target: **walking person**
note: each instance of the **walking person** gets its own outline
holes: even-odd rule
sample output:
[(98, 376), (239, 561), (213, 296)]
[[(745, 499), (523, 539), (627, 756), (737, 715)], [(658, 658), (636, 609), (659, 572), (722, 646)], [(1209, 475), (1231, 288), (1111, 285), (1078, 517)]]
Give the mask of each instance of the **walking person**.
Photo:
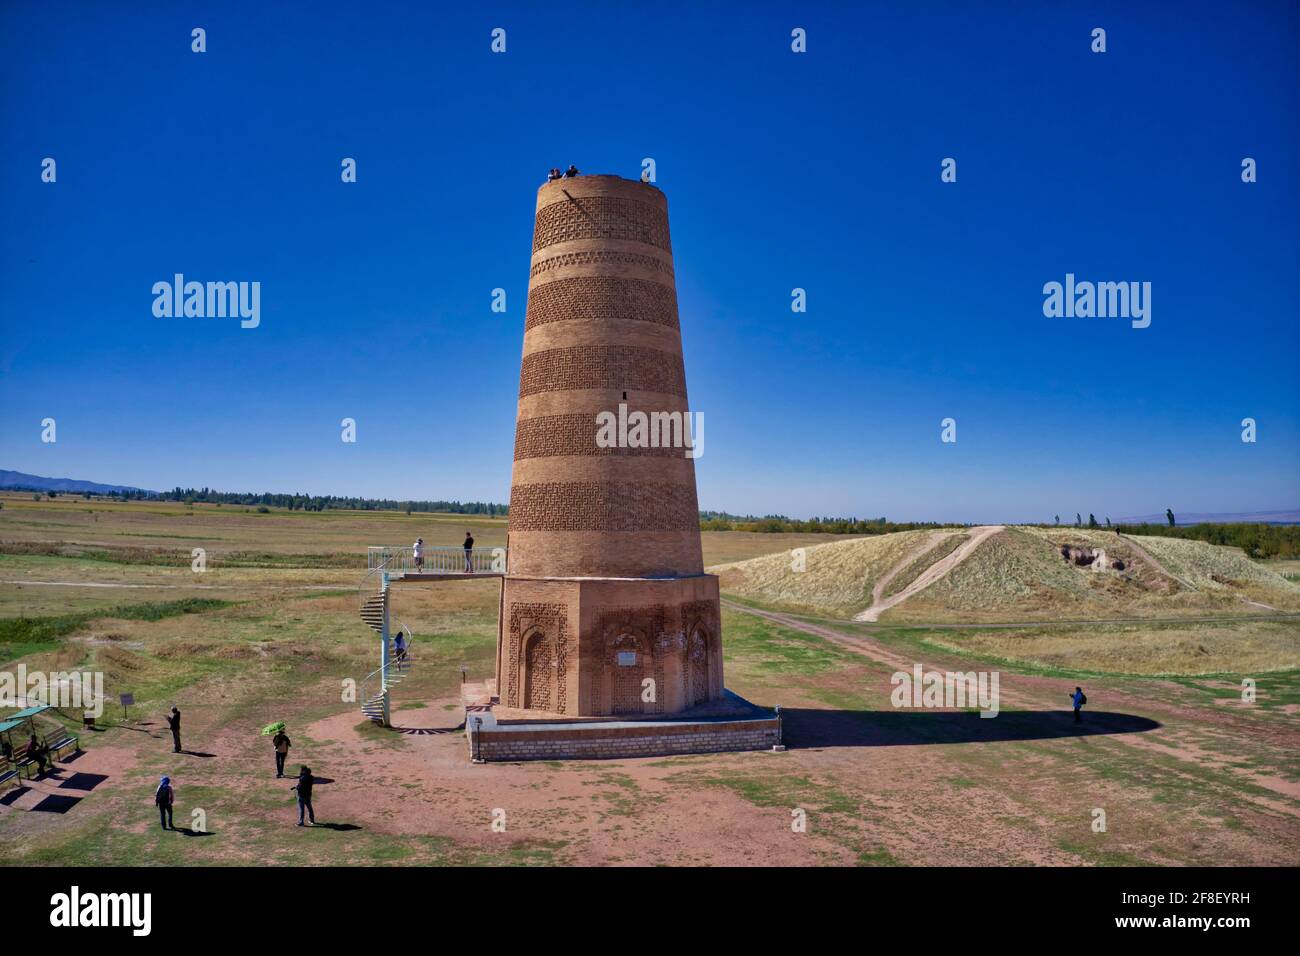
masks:
[(283, 771), (286, 758), (291, 745), (291, 741), (282, 727), (273, 738), (272, 742), (274, 747), (276, 764), (276, 778), (283, 778), (284, 774)]
[(424, 546), (423, 539), (418, 537), (412, 548), (414, 563), (416, 571), (422, 571), (423, 567), (424, 553), (423, 555)]
[(309, 767), (303, 765), (300, 770), (297, 783), (290, 789), (297, 792), (299, 818), (297, 826), (304, 826), (304, 812), (310, 820), (311, 824), (315, 825), (314, 811), (311, 798), (314, 780)]
[(468, 530), (463, 545), (465, 556), (465, 572), (469, 573), (473, 571), (472, 562), (472, 552), (474, 545), (474, 540), (471, 533)]
[(404, 631), (398, 630), (394, 638), (394, 656), (399, 668), (403, 668), (407, 655), (407, 651), (405, 635)]
[(174, 753), (180, 753), (182, 749), (180, 733), (181, 721), (181, 714), (177, 707), (173, 706), (166, 718), (173, 737), (174, 747)]
[(1077, 723), (1081, 722), (1081, 707), (1087, 703), (1087, 699), (1081, 688), (1077, 686), (1070, 696), (1072, 701), (1074, 714), (1074, 722)]
[(161, 826), (164, 830), (175, 829), (173, 819), (174, 791), (168, 776), (163, 776), (155, 795), (155, 803), (159, 810)]

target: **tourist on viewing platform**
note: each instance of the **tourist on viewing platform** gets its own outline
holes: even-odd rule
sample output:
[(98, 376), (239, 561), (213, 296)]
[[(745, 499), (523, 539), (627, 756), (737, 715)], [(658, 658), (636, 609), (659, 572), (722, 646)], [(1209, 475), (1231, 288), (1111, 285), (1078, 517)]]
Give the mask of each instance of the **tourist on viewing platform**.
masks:
[(417, 571), (422, 571), (423, 565), (423, 539), (418, 537), (412, 548), (415, 567)]
[(471, 573), (473, 569), (472, 564), (472, 550), (474, 546), (474, 540), (471, 533), (467, 532), (463, 546), (465, 554), (465, 573)]
[(571, 164), (565, 172), (563, 177), (567, 178), (578, 177), (579, 172), (575, 165)]
[(163, 775), (155, 794), (155, 802), (160, 814), (160, 822), (163, 829), (175, 829), (173, 819), (174, 790), (171, 786), (170, 778)]
[(561, 178), (562, 174), (558, 168), (553, 168), (549, 171), (548, 178), (548, 182), (554, 181)]
[(290, 789), (297, 792), (299, 819), (297, 826), (304, 826), (304, 812), (313, 826), (315, 824), (314, 811), (311, 798), (314, 779), (308, 766), (303, 765), (300, 769), (297, 784)]
[(1070, 696), (1072, 700), (1074, 715), (1074, 722), (1081, 722), (1081, 707), (1086, 704), (1087, 700), (1086, 695), (1082, 692), (1081, 687), (1076, 686), (1075, 690)]
[(289, 750), (291, 746), (291, 741), (282, 727), (273, 738), (272, 742), (274, 747), (276, 764), (276, 778), (283, 778), (284, 764)]
[(174, 753), (180, 753), (182, 749), (180, 733), (181, 721), (181, 715), (177, 707), (173, 706), (170, 713), (166, 717), (170, 729), (173, 737), (174, 749)]

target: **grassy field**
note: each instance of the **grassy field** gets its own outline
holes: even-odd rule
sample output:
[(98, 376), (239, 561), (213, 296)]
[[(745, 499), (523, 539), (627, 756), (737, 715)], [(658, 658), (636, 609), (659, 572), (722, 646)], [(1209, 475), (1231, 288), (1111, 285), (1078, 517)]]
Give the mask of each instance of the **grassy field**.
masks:
[[(65, 814), (37, 812), (37, 790), (0, 804), (0, 851), (10, 864), (661, 864), (804, 865), (1205, 863), (1300, 863), (1300, 766), (1293, 727), (1300, 704), (1300, 670), (1271, 668), (1280, 649), (1297, 645), (1293, 622), (1113, 623), (1100, 627), (952, 628), (915, 620), (875, 626), (796, 615), (775, 619), (728, 606), (723, 619), (727, 685), (757, 703), (783, 706), (790, 751), (639, 760), (472, 766), (460, 732), (459, 683), (492, 673), (499, 584), (491, 580), (398, 586), (393, 611), (416, 634), (414, 670), (396, 692), (395, 731), (371, 726), (345, 698), (347, 683), (375, 667), (375, 642), (357, 617), (366, 545), (415, 539), (457, 546), (470, 518), (431, 515), (250, 513), (234, 509), (5, 498), (0, 520), (0, 652), (4, 668), (100, 670), (110, 697), (129, 690), (137, 701), (126, 719), (112, 706), (64, 772), (104, 778)], [(853, 601), (827, 585), (824, 607), (848, 610), (921, 541), (730, 533), (702, 535), (708, 563), (741, 562), (772, 549), (771, 581), (792, 548), (807, 547), (807, 568), (843, 568)], [(952, 712), (900, 712), (890, 706), (891, 673), (919, 661), (936, 668), (996, 668), (1002, 673), (1003, 713), (994, 721)], [(318, 828), (297, 830), (288, 781), (274, 779), (269, 745), (258, 729), (284, 719), (295, 744), (289, 766), (307, 762), (328, 781), (317, 790)], [(206, 832), (166, 833), (159, 828), (150, 795), (164, 772), (177, 781), (177, 826), (188, 827), (201, 810)], [(1070, 725), (1064, 690), (1082, 681), (1090, 694), (1090, 731), (1082, 735)], [(174, 756), (161, 716), (175, 702), (184, 712), (186, 753)], [(1170, 660), (1206, 655), (1214, 664), (1204, 673), (1169, 677)], [(472, 518), (475, 537), (485, 545), (504, 542), (504, 522)], [(1008, 566), (1034, 555), (1051, 542), (1014, 539)], [(1169, 549), (1180, 576), (1201, 574), (1200, 565)], [(209, 549), (208, 571), (189, 569), (189, 548)], [(807, 811), (808, 832), (791, 832), (791, 810)], [(1095, 807), (1108, 810), (1108, 832), (1090, 829)], [(1242, 677), (1257, 681), (1258, 700), (1242, 702)], [(509, 815), (505, 834), (489, 827), (497, 808)], [(852, 550), (867, 567), (854, 570), (835, 550)], [(323, 557), (347, 556), (352, 564), (312, 564)]]

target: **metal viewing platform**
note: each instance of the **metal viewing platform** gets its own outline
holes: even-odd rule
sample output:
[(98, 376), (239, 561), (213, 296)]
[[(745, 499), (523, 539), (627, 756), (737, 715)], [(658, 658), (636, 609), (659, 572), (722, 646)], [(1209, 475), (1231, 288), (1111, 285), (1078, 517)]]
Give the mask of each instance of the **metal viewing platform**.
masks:
[(413, 546), (370, 546), (367, 550), (368, 572), (386, 572), (389, 581), (413, 581), (446, 578), (500, 578), (505, 576), (507, 551), (505, 547), (489, 548), (427, 547), (421, 549), (418, 557)]

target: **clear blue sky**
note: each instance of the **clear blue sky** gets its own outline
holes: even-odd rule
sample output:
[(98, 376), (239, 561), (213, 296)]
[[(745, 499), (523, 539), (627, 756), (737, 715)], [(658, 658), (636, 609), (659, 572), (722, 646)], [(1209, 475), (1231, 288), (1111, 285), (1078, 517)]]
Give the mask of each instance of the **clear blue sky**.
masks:
[[(669, 201), (691, 406), (706, 416), (705, 455), (696, 465), (703, 509), (981, 521), (1180, 511), (1247, 511), (1300, 506), (1300, 337), (1297, 321), (1300, 12), (1294, 3), (911, 3), (838, 5), (622, 4), (222, 3), (10, 2), (0, 6), (0, 468), (157, 488), (182, 485), (408, 498), (507, 500), (535, 190), (551, 165), (636, 177), (650, 156)], [(153, 317), (151, 286), (179, 271), (193, 280), (260, 280), (262, 323)], [(1041, 286), (1070, 272), (1082, 279), (1152, 282), (1152, 323), (1043, 317)], [(358, 183), (340, 183), (341, 158), (358, 159)], [(957, 419), (958, 443), (940, 443), (940, 419)], [(790, 52), (791, 28), (808, 30), (808, 53)], [(942, 158), (958, 160), (958, 183), (940, 183)], [(208, 53), (190, 53), (192, 27), (206, 28)], [(1241, 419), (1258, 420), (1258, 443), (1240, 442)], [(357, 419), (358, 442), (339, 441), (341, 418)], [(790, 312), (793, 287), (808, 290), (808, 313)], [(489, 52), (492, 28), (507, 29), (507, 53)], [(1258, 183), (1240, 182), (1244, 156), (1258, 160)], [(1108, 52), (1090, 53), (1091, 29), (1106, 28)], [(58, 443), (40, 442), (42, 418), (56, 418)], [(39, 181), (45, 156), (57, 159), (57, 184)], [(496, 286), (509, 294), (506, 314), (489, 310)]]

